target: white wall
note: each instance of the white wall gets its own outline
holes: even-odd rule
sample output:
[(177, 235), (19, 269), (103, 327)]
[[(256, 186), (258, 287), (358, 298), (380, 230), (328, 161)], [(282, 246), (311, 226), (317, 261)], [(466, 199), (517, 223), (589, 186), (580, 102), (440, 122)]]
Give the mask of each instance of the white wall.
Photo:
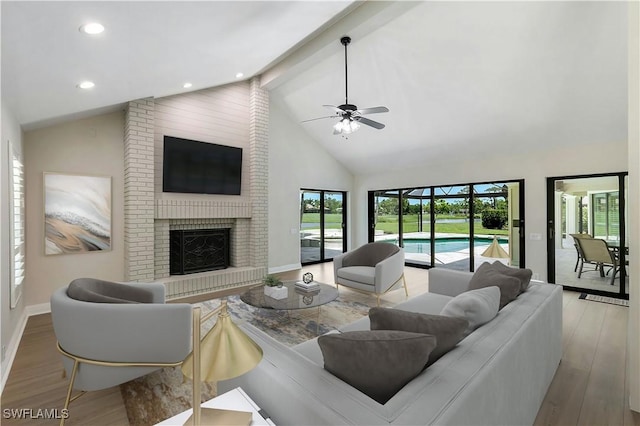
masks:
[[(273, 100), (270, 104), (269, 143), (269, 267), (271, 272), (282, 271), (300, 267), (299, 208), (299, 192), (301, 188), (347, 191), (347, 214), (350, 219), (354, 211), (350, 208), (353, 186), (353, 177), (348, 170), (325, 151), (321, 146), (307, 135), (299, 124), (291, 120)], [(336, 143), (345, 143), (342, 139), (337, 138)], [(351, 229), (352, 220), (346, 224)], [(351, 246), (350, 237), (348, 241)]]
[[(560, 148), (553, 151), (534, 151), (511, 157), (502, 155), (494, 151), (487, 152), (486, 156), (470, 162), (458, 162), (455, 158), (443, 159), (435, 159), (422, 167), (416, 169), (356, 177), (353, 197), (355, 245), (367, 242), (367, 191), (372, 190), (398, 188), (426, 185), (442, 185), (462, 183), (498, 181), (516, 179), (525, 179), (525, 230), (527, 238), (525, 246), (526, 266), (543, 279), (547, 278), (546, 227), (546, 177), (583, 174), (627, 171), (627, 141), (604, 142), (590, 146)], [(539, 240), (528, 239), (531, 233), (541, 234), (543, 238)]]
[[(26, 190), (26, 263), (25, 295), (27, 305), (48, 304), (50, 296), (54, 290), (66, 286), (73, 279), (85, 276), (119, 281), (124, 279), (124, 144), (124, 113), (120, 111), (66, 123), (25, 133), (24, 142)], [(112, 251), (44, 256), (44, 209), (43, 172), (51, 172), (107, 176), (112, 176)]]
[(7, 368), (16, 352), (25, 319), (25, 291), (14, 309), (10, 309), (11, 298), (10, 293), (10, 259), (11, 247), (10, 243), (9, 198), (9, 172), (8, 141), (10, 140), (15, 150), (23, 153), (23, 136), (20, 126), (10, 110), (9, 110), (3, 102), (1, 114), (0, 169), (0, 322), (1, 326), (0, 337), (1, 348), (5, 348), (6, 355), (1, 361), (1, 390), (4, 386), (9, 372)]

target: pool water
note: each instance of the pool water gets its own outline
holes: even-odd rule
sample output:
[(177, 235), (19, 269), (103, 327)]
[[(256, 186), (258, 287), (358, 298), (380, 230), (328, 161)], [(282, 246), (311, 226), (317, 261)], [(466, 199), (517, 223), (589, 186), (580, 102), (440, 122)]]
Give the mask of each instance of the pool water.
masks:
[[(467, 249), (469, 248), (469, 238), (445, 238), (443, 239), (436, 239), (435, 244), (436, 253), (451, 252), (455, 252)], [(430, 253), (431, 249), (429, 239), (404, 239), (404, 248), (406, 253)], [(489, 245), (493, 240), (489, 238), (474, 238), (474, 246), (483, 245)]]

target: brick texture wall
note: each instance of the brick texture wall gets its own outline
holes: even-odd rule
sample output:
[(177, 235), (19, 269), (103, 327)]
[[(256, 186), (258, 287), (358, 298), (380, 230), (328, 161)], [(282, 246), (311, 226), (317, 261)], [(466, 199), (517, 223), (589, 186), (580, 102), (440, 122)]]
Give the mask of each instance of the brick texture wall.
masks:
[(129, 281), (152, 281), (154, 277), (154, 186), (154, 160), (153, 156), (154, 136), (154, 99), (143, 99), (129, 102), (126, 109), (124, 142), (125, 160), (124, 168), (125, 204), (125, 279)]
[(249, 140), (250, 144), (250, 178), (252, 217), (250, 231), (250, 238), (252, 243), (250, 247), (251, 252), (250, 257), (256, 267), (265, 268), (265, 274), (268, 264), (268, 134), (269, 112), (269, 101), (268, 92), (260, 86), (260, 77), (254, 77), (250, 82), (249, 112), (250, 118)]
[[(158, 281), (166, 283), (167, 298), (177, 298), (242, 285), (258, 283), (268, 271), (268, 92), (260, 88), (259, 77), (250, 81), (161, 99), (146, 99), (129, 102), (125, 124), (125, 234), (127, 279), (134, 281)], [(185, 138), (243, 147), (244, 156), (242, 197), (179, 194), (166, 194), (161, 192), (162, 154), (162, 142), (165, 134)], [(169, 276), (169, 231), (175, 229), (201, 229), (206, 228), (231, 228), (231, 267), (227, 269), (179, 276)]]

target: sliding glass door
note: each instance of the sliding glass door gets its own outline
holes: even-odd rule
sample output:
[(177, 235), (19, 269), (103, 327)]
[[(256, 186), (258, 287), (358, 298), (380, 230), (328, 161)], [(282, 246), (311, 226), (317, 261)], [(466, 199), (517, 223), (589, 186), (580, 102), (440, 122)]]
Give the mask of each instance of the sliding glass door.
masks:
[(307, 264), (323, 262), (332, 260), (335, 255), (342, 253), (346, 250), (346, 193), (341, 191), (310, 190), (304, 189), (300, 191), (300, 232), (301, 264)]
[[(577, 291), (623, 298), (628, 298), (628, 248), (626, 198), (628, 178), (626, 173), (607, 174), (548, 178), (548, 261), (549, 281)], [(582, 242), (577, 240), (584, 238), (597, 241)]]
[(373, 191), (369, 192), (369, 240), (390, 242), (404, 248), (407, 265), (429, 267), (435, 266), (473, 272), (482, 262), (499, 260), (514, 267), (524, 265), (524, 219), (521, 214), (524, 210), (524, 181), (516, 181), (468, 184)]

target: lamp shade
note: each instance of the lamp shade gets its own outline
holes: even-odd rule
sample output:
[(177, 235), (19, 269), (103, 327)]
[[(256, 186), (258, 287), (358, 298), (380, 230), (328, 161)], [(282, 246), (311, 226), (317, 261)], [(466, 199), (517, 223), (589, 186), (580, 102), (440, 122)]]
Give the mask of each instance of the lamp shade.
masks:
[[(209, 382), (229, 379), (243, 374), (249, 371), (259, 363), (263, 354), (262, 349), (237, 326), (231, 320), (229, 313), (225, 309), (219, 314), (216, 324), (202, 340), (200, 346), (200, 380)], [(184, 361), (182, 365), (183, 374), (193, 380), (193, 351)]]
[(499, 244), (497, 237), (494, 236), (494, 238), (492, 242), (486, 250), (481, 254), (483, 257), (496, 258), (509, 258), (509, 255)]

